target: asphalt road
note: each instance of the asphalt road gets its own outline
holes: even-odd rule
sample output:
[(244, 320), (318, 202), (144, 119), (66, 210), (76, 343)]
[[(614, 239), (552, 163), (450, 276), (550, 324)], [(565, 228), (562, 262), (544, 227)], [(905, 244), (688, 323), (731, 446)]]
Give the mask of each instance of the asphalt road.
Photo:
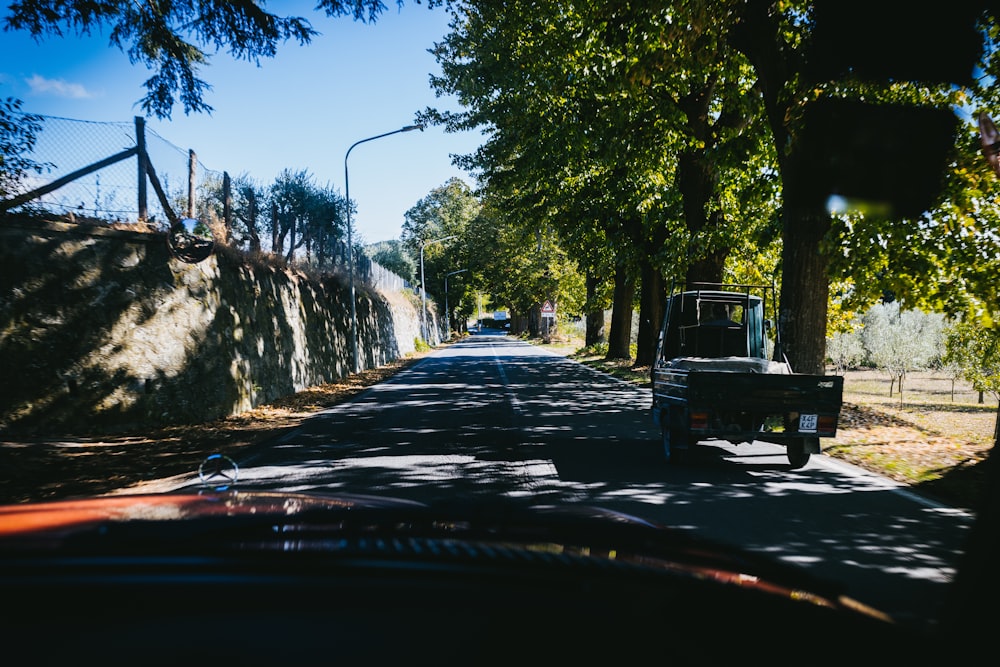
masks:
[[(847, 583), (850, 596), (890, 613), (901, 621), (918, 625), (933, 623), (946, 594), (972, 518), (965, 513), (916, 496), (890, 480), (816, 454), (804, 469), (791, 470), (782, 447), (761, 443), (734, 445), (704, 442), (688, 464), (672, 467), (662, 460), (658, 433), (649, 413), (649, 393), (540, 348), (505, 336), (474, 336), (439, 351), (351, 401), (321, 413), (239, 463), (238, 488), (385, 494), (422, 501), (462, 498), (520, 498), (545, 503), (584, 503), (615, 509), (765, 553)], [(190, 486), (191, 479), (164, 480), (164, 491)]]

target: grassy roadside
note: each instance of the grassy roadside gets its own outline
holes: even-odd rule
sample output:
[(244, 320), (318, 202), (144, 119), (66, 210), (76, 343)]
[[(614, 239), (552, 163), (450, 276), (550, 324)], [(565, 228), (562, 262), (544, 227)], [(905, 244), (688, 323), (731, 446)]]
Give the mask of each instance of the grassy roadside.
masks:
[[(849, 371), (845, 376), (844, 402), (837, 437), (824, 442), (824, 453), (912, 486), (915, 490), (953, 505), (974, 510), (985, 483), (985, 460), (993, 445), (993, 434), (998, 412), (996, 401), (987, 399), (983, 403), (967, 383), (953, 380), (943, 374), (928, 373), (914, 374), (906, 378), (902, 397), (886, 376), (873, 370)], [(583, 348), (577, 340), (554, 342), (530, 341), (640, 387), (650, 387), (649, 367), (633, 367), (631, 360), (606, 360), (602, 350)]]

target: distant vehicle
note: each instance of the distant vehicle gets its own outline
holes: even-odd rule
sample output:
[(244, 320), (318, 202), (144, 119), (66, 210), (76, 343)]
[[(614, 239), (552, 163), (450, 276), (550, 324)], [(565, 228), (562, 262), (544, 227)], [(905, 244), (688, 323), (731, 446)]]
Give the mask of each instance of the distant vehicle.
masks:
[[(778, 331), (772, 320), (765, 319), (765, 304), (774, 302), (774, 287), (696, 283), (688, 290), (672, 294), (668, 300), (652, 374), (653, 418), (660, 425), (665, 456), (671, 462), (681, 462), (697, 442), (718, 438), (735, 444), (763, 441), (785, 445), (789, 462), (794, 469), (806, 465), (812, 453), (820, 453), (820, 437), (835, 437), (842, 403), (843, 377), (796, 374), (781, 353)], [(768, 336), (775, 336), (771, 345)]]

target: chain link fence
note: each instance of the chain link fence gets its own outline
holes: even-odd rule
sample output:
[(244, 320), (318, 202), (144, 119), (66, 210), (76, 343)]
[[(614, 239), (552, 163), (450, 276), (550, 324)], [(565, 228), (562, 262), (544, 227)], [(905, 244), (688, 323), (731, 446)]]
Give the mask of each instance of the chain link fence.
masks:
[[(42, 166), (42, 174), (28, 174), (0, 205), (5, 212), (56, 217), (64, 220), (166, 231), (171, 227), (171, 214), (177, 217), (196, 216), (192, 198), (197, 204), (202, 192), (220, 192), (228, 181), (227, 172), (208, 168), (192, 149), (181, 148), (149, 128), (141, 117), (128, 121), (96, 122), (35, 114), (41, 125), (32, 151), (27, 157)], [(400, 291), (414, 289), (404, 279), (359, 253), (355, 269), (357, 279), (382, 290)], [(346, 247), (329, 259), (332, 264), (322, 268), (347, 274)], [(150, 182), (162, 193), (171, 210), (166, 209), (158, 193), (146, 192)], [(308, 258), (298, 258), (291, 263), (313, 268)], [(148, 157), (146, 169), (141, 168), (143, 154)]]
[[(43, 173), (26, 176), (15, 195), (40, 190), (123, 151), (138, 149), (140, 140), (164, 192), (171, 201), (186, 203), (188, 198), (190, 151), (179, 147), (148, 128), (138, 137), (136, 121), (110, 122), (85, 121), (52, 116), (41, 116), (41, 131), (37, 134), (34, 148), (28, 156), (43, 167)], [(50, 192), (46, 192), (8, 210), (12, 212), (42, 213), (108, 223), (138, 223), (141, 218), (141, 196), (143, 188), (137, 157), (132, 156), (75, 177)], [(148, 197), (145, 222), (166, 229), (169, 217), (157, 197)], [(224, 172), (210, 169), (198, 160), (194, 171), (195, 185), (198, 189), (223, 180)]]

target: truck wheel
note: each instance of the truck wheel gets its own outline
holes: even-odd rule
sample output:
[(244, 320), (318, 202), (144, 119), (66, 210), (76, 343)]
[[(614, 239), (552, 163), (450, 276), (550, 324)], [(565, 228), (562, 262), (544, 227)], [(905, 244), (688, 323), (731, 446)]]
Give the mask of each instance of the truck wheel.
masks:
[(661, 436), (665, 458), (668, 463), (675, 464), (682, 464), (686, 458), (687, 449), (677, 447), (678, 441), (681, 439), (677, 431), (672, 425), (669, 417), (669, 413), (665, 412), (661, 418)]
[(792, 469), (798, 469), (804, 467), (810, 459), (811, 454), (805, 450), (805, 444), (802, 442), (797, 442), (787, 445), (787, 456)]

